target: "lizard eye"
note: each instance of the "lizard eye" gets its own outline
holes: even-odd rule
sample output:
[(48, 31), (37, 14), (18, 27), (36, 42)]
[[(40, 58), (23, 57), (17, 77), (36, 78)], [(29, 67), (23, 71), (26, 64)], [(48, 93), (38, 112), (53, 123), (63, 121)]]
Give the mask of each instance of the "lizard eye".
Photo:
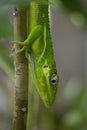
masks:
[(50, 82), (52, 86), (56, 86), (58, 82), (58, 79), (57, 74), (52, 74), (51, 79), (50, 77)]

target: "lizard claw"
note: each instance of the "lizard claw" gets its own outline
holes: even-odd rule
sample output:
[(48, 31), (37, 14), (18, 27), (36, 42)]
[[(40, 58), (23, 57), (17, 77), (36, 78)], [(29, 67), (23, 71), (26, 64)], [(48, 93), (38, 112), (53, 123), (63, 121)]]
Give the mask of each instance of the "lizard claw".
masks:
[(23, 45), (23, 42), (17, 41), (13, 41), (13, 43), (16, 43), (20, 45)]
[(25, 50), (25, 45), (24, 47), (20, 49), (17, 51), (16, 50), (16, 54), (20, 53)]

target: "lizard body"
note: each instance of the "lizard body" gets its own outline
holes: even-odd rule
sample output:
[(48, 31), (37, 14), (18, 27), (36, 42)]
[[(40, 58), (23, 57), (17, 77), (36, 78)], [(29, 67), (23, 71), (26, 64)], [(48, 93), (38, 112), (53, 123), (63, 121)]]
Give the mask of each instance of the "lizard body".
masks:
[[(31, 32), (27, 39), (23, 42), (21, 42), (19, 43), (23, 45), (23, 49), (21, 50), (24, 50), (29, 53), (30, 67), (30, 73), (32, 73), (33, 80), (35, 84), (37, 90), (41, 98), (46, 106), (49, 106), (53, 104), (56, 94), (57, 90), (58, 78), (57, 74), (56, 65), (54, 57), (53, 47), (51, 38), (49, 22), (48, 7), (48, 5), (46, 4), (39, 4), (35, 2), (31, 2), (30, 5), (30, 32)], [(48, 3), (48, 0), (47, 1)]]

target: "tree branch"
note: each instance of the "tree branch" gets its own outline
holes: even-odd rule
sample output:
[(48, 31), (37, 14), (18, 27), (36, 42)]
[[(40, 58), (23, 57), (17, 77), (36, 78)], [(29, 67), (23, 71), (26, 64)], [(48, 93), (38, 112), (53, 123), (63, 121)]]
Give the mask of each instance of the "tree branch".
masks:
[[(26, 130), (27, 114), (28, 97), (28, 62), (25, 56), (25, 54), (26, 53), (22, 52), (18, 54), (15, 53), (14, 56), (15, 75), (15, 106), (13, 122), (13, 126), (12, 130)], [(14, 29), (14, 41), (16, 41), (16, 43), (14, 44), (15, 52), (17, 52), (21, 47), (21, 46), (17, 44), (17, 41), (24, 41), (26, 39), (27, 35), (27, 9), (25, 8), (23, 9), (14, 9), (13, 15)]]

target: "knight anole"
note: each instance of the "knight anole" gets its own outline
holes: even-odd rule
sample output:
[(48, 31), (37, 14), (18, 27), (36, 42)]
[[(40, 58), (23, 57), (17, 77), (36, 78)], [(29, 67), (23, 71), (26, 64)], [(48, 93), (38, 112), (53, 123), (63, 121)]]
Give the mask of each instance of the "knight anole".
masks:
[(33, 80), (35, 84), (37, 90), (41, 98), (46, 106), (48, 106), (52, 105), (55, 98), (56, 93), (57, 89), (58, 79), (56, 67), (53, 50), (53, 47), (50, 33), (49, 20), (48, 4), (39, 4), (35, 2), (31, 2), (30, 5), (30, 13), (29, 20), (30, 18), (29, 24), (30, 22), (30, 33), (27, 39), (23, 42), (18, 42), (24, 47), (18, 52), (25, 50), (25, 52), (29, 57), (30, 67), (30, 71), (32, 74)]

